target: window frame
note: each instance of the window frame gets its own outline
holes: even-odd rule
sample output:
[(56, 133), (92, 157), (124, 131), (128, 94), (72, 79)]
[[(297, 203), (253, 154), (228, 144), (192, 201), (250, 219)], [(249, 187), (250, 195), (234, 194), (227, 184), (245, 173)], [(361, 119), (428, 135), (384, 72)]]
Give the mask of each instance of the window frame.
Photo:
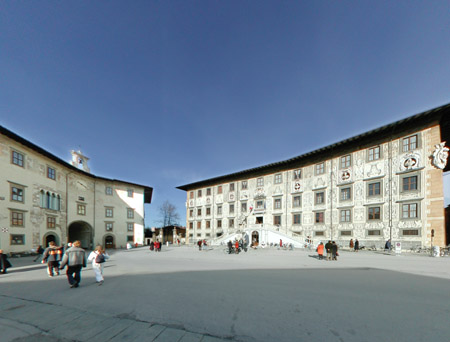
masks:
[[(127, 222), (127, 232), (134, 232), (134, 223), (132, 222)], [(130, 228), (131, 226), (131, 230)]]
[(273, 199), (273, 209), (276, 210), (281, 210), (282, 208), (282, 198), (280, 197), (278, 197)]
[(264, 177), (258, 177), (257, 180), (257, 187), (263, 187), (264, 185)]
[[(375, 205), (371, 206), (368, 206), (367, 209), (367, 221), (371, 222), (376, 221), (381, 221), (382, 219), (382, 206), (380, 205)], [(378, 208), (379, 210), (379, 214), (378, 212), (379, 218), (373, 217), (375, 218), (370, 218), (371, 213), (369, 212), (373, 209), (375, 209)], [(373, 213), (373, 216), (376, 216), (376, 213)]]
[(320, 225), (325, 223), (325, 211), (316, 211), (314, 214), (314, 224)]
[(352, 213), (351, 209), (347, 208), (345, 209), (340, 209), (339, 212), (339, 222), (342, 223), (351, 223), (352, 221)]
[(340, 169), (346, 169), (352, 166), (352, 158), (351, 154), (346, 154), (348, 155), (341, 156), (339, 161)]
[(47, 166), (47, 178), (49, 179), (56, 180), (56, 169), (49, 166)]
[(279, 227), (282, 225), (282, 215), (273, 215), (273, 225)]
[[(105, 231), (108, 232), (113, 232), (114, 230), (114, 223), (112, 222), (105, 222)], [(110, 230), (109, 228), (110, 226)]]
[(20, 167), (25, 168), (25, 154), (16, 150), (12, 149), (14, 150), (11, 150), (11, 163)]
[(110, 207), (105, 207), (105, 217), (108, 218), (113, 218), (114, 216), (114, 208)]
[[(10, 200), (17, 203), (25, 203), (25, 187), (21, 185), (15, 184), (10, 184)], [(16, 194), (15, 194), (15, 190), (19, 191), (21, 192), (20, 196), (18, 193)]]
[(274, 175), (274, 184), (282, 184), (282, 173), (278, 173)]
[(86, 205), (84, 204), (77, 203), (77, 215), (84, 216), (86, 216)]
[(314, 173), (316, 176), (325, 174), (326, 170), (326, 167), (325, 162), (323, 162), (315, 164), (314, 169)]
[(105, 194), (108, 196), (113, 196), (113, 188), (110, 186), (105, 186)]
[[(344, 186), (339, 188), (339, 202), (344, 202), (353, 200), (352, 199), (352, 187), (350, 186)], [(347, 193), (344, 191), (348, 190), (348, 197), (346, 198), (342, 198), (344, 197), (343, 194)]]
[[(404, 153), (416, 150), (420, 147), (420, 138), (418, 133), (417, 133), (401, 138), (401, 145), (400, 143), (401, 152)], [(412, 138), (415, 138), (415, 144), (414, 148), (412, 145), (414, 144), (411, 141)], [(404, 143), (407, 142), (406, 144)]]
[(54, 216), (47, 216), (46, 223), (47, 230), (48, 229), (55, 229), (56, 227), (56, 217)]
[[(400, 203), (400, 214), (401, 212), (400, 219), (403, 220), (407, 221), (410, 220), (416, 220), (420, 219), (421, 215), (420, 214), (420, 202), (412, 201), (408, 202), (404, 202)], [(415, 216), (411, 216), (410, 213), (412, 212), (410, 209), (410, 208), (413, 204), (414, 205), (416, 206), (415, 211), (416, 215)], [(405, 212), (404, 207), (407, 206), (409, 210), (407, 210), (408, 215), (406, 218), (404, 215)]]
[[(420, 178), (420, 173), (418, 172), (412, 172), (414, 173), (410, 173), (402, 174), (400, 177), (400, 185), (401, 183), (400, 189), (400, 193), (409, 193), (420, 192), (421, 183)], [(414, 189), (406, 189), (405, 191), (405, 179), (413, 178), (415, 177), (416, 179), (416, 188)]]
[(295, 208), (301, 208), (302, 206), (302, 196), (300, 195), (294, 195), (292, 198), (292, 207)]
[[(301, 213), (292, 213), (292, 225), (301, 225)], [(298, 221), (297, 219), (298, 217)], [(297, 221), (299, 222), (296, 222)]]
[(134, 209), (130, 208), (127, 208), (127, 219), (134, 219)]
[[(367, 198), (382, 197), (383, 181), (382, 179), (376, 179), (378, 180), (368, 181), (366, 184)], [(379, 182), (379, 194), (370, 194), (370, 187), (375, 184), (378, 184)]]
[[(26, 235), (24, 234), (10, 234), (10, 244), (11, 246), (16, 245), (25, 245), (26, 243), (25, 244)], [(20, 239), (21, 243), (17, 243), (16, 241), (17, 241), (15, 237), (21, 237)]]
[(10, 213), (10, 223), (11, 227), (18, 228), (24, 228), (25, 226), (25, 212), (16, 210), (11, 210)]
[[(381, 145), (377, 145), (367, 149), (367, 162), (371, 162), (376, 161), (382, 159), (382, 150)], [(377, 154), (377, 150), (378, 148), (378, 152)], [(378, 156), (377, 158), (375, 157)]]
[[(325, 203), (325, 191), (316, 191), (314, 194), (314, 204), (317, 205), (324, 205)], [(321, 199), (321, 201), (318, 200)]]

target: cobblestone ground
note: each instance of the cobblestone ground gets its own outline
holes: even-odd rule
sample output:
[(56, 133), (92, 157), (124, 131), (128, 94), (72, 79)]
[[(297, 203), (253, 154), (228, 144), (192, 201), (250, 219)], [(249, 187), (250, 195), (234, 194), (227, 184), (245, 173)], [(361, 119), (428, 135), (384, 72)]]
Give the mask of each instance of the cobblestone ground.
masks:
[(52, 278), (47, 277), (44, 265), (34, 263), (31, 257), (11, 259), (13, 266), (8, 274), (0, 276), (0, 338), (1, 342), (18, 341), (183, 341), (331, 341), (448, 341), (450, 330), (447, 320), (450, 312), (450, 258), (433, 258), (421, 255), (390, 255), (380, 252), (365, 252), (353, 253), (342, 251), (339, 260), (330, 262), (318, 260), (312, 251), (297, 250), (289, 251), (275, 249), (255, 250), (237, 255), (226, 255), (221, 247), (206, 251), (185, 247), (164, 247), (161, 253), (150, 252), (147, 248), (111, 252), (111, 260), (105, 264), (105, 284), (97, 286), (91, 267), (83, 270), (81, 287), (70, 289), (64, 275)]

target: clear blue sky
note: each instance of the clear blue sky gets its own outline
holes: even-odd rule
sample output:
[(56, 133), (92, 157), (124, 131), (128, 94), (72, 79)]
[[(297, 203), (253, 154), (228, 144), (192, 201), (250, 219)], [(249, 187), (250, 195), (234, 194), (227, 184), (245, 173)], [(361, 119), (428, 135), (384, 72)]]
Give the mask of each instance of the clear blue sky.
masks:
[(0, 124), (65, 160), (70, 160), (70, 150), (80, 148), (90, 159), (91, 171), (98, 176), (121, 179), (154, 187), (153, 203), (146, 208), (146, 226), (155, 226), (159, 207), (165, 199), (175, 204), (185, 223), (185, 193), (176, 186), (287, 159), (437, 106), (450, 103), (450, 2), (444, 1), (147, 1), (0, 1)]

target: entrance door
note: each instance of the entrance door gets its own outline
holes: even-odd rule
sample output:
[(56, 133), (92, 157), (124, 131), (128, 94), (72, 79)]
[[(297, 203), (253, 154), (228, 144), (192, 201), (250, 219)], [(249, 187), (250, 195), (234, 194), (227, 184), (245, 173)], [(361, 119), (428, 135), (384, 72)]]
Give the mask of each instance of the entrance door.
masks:
[(259, 224), (263, 224), (263, 217), (256, 217), (256, 222), (254, 223)]
[(73, 242), (78, 240), (81, 242), (82, 248), (87, 249), (93, 249), (93, 235), (91, 226), (87, 223), (82, 221), (78, 221), (70, 224), (68, 232), (68, 242)]
[(252, 246), (258, 246), (259, 244), (259, 233), (257, 231), (253, 231), (252, 234)]
[(56, 243), (56, 237), (52, 234), (50, 234), (46, 236), (45, 239), (45, 246), (48, 247), (50, 242), (52, 241)]
[(109, 235), (105, 237), (105, 248), (108, 249), (115, 248), (114, 239), (114, 237), (110, 235)]

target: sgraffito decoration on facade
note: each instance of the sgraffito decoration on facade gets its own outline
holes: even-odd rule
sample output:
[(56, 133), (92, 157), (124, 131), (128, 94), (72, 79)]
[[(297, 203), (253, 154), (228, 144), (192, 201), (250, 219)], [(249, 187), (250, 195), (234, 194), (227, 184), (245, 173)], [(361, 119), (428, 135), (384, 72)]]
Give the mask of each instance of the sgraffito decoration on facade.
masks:
[(435, 149), (433, 153), (433, 158), (432, 162), (434, 166), (440, 169), (444, 169), (446, 166), (449, 153), (449, 148), (445, 146), (446, 142), (442, 142), (439, 144), (435, 145)]
[(254, 199), (262, 199), (266, 197), (265, 193), (264, 188), (257, 188), (255, 191), (254, 195)]
[(400, 164), (399, 166), (400, 172), (405, 171), (413, 170), (419, 168), (421, 165), (421, 157), (419, 153), (410, 153), (403, 155), (400, 159)]
[(350, 169), (340, 170), (338, 182), (340, 183), (351, 182), (352, 180), (352, 170)]
[(295, 182), (293, 186), (293, 192), (300, 192), (302, 190), (301, 183), (299, 182)]

